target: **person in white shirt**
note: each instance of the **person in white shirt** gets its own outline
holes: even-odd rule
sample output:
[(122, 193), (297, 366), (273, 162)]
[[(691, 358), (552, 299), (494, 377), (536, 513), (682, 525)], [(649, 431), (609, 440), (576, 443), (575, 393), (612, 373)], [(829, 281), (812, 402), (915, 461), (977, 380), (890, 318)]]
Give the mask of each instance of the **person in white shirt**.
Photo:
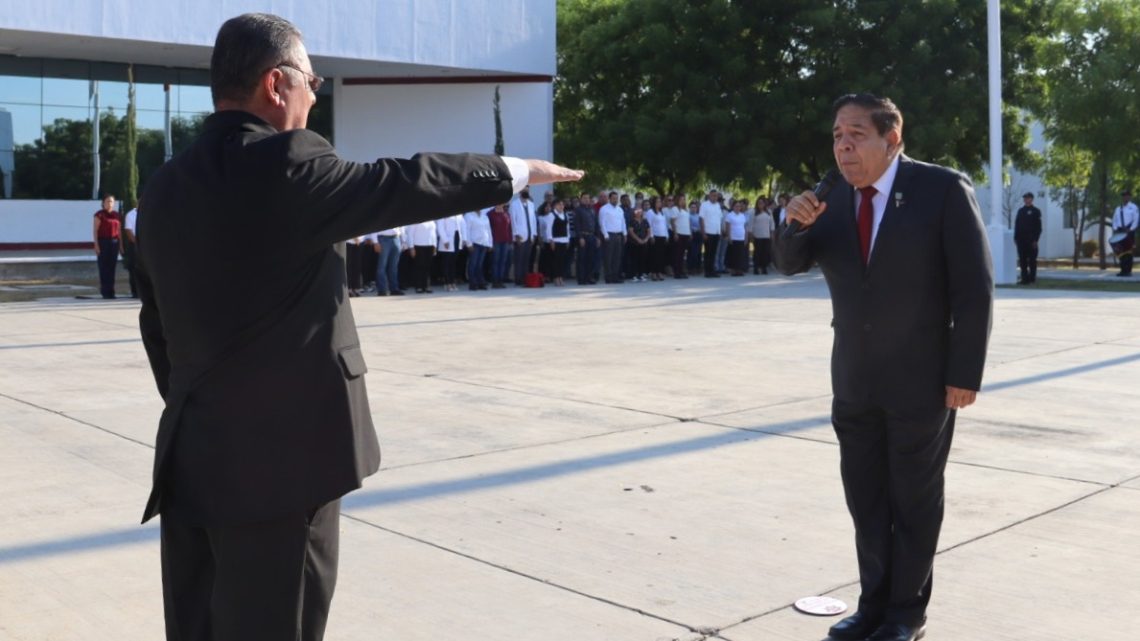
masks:
[(402, 246), (403, 230), (402, 226), (390, 229), (382, 230), (373, 234), (373, 251), (377, 254), (378, 260), (376, 271), (377, 296), (403, 295), (404, 293), (399, 284), (399, 266)]
[(123, 258), (123, 264), (129, 275), (129, 285), (132, 298), (138, 298), (136, 277), (134, 269), (136, 261), (137, 239), (136, 233), (138, 209), (141, 205), (141, 198), (137, 206), (129, 211), (125, 217), (123, 229), (121, 236), (120, 252)]
[(1130, 277), (1132, 271), (1136, 232), (1140, 224), (1140, 211), (1135, 203), (1131, 202), (1131, 191), (1125, 190), (1122, 194), (1122, 203), (1114, 212), (1112, 226), (1114, 233), (1123, 233), (1127, 234), (1124, 240), (1113, 247), (1119, 257), (1121, 270), (1116, 276), (1123, 277)]
[(514, 244), (514, 279), (517, 286), (525, 286), (525, 277), (533, 268), (532, 251), (538, 229), (535, 208), (528, 189), (524, 189), (510, 201), (509, 208)]
[(747, 263), (747, 247), (746, 243), (747, 235), (746, 227), (747, 219), (745, 209), (746, 200), (736, 200), (732, 211), (725, 215), (724, 224), (725, 235), (730, 245), (726, 257), (726, 265), (731, 271), (731, 276), (743, 276)]
[(749, 238), (753, 247), (753, 274), (763, 273), (768, 275), (768, 267), (771, 262), (771, 239), (775, 226), (773, 218), (767, 209), (769, 202), (761, 198), (757, 203), (748, 233)]
[(432, 293), (430, 286), (430, 281), (432, 261), (438, 241), (435, 221), (426, 221), (404, 227), (409, 256), (413, 261), (413, 281), (416, 293)]
[(704, 243), (704, 270), (706, 279), (719, 277), (716, 266), (716, 259), (723, 222), (723, 211), (721, 207), (719, 193), (714, 189), (709, 192), (707, 199), (701, 203), (699, 211), (701, 236)]
[(691, 242), (691, 224), (686, 199), (682, 193), (676, 197), (675, 205), (673, 197), (665, 197), (665, 210), (673, 242), (672, 267), (674, 278), (681, 279), (687, 278), (686, 258)]
[(556, 286), (563, 286), (566, 273), (567, 260), (566, 256), (570, 244), (569, 221), (565, 208), (565, 202), (561, 199), (555, 198), (551, 204), (549, 226), (547, 230), (547, 244), (544, 253), (550, 255), (549, 266), (550, 271), (548, 275)]
[(538, 255), (538, 270), (544, 275), (544, 282), (552, 282), (554, 278), (554, 269), (552, 264), (553, 256), (553, 249), (551, 245), (551, 230), (553, 222), (553, 195), (540, 207), (537, 217), (537, 226), (538, 230), (536, 248)]
[(437, 244), (436, 248), (438, 256), (441, 262), (442, 272), (446, 291), (456, 291), (456, 257), (457, 249), (463, 244), (465, 232), (462, 215), (456, 215), (442, 218), (436, 221)]
[(605, 283), (622, 283), (621, 268), (623, 246), (625, 242), (627, 230), (624, 210), (620, 207), (617, 192), (611, 191), (608, 196), (609, 201), (599, 209), (599, 226), (605, 242), (604, 271)]
[(655, 196), (648, 200), (648, 205), (645, 216), (649, 223), (652, 237), (649, 249), (649, 275), (651, 280), (658, 281), (664, 280), (664, 275), (666, 264), (666, 254), (669, 237), (669, 225), (667, 215), (659, 209), (661, 205), (661, 199)]
[(469, 212), (464, 215), (464, 245), (468, 249), (467, 276), (470, 291), (487, 290), (484, 265), (486, 256), (493, 246), (491, 227), (487, 214), (492, 208)]

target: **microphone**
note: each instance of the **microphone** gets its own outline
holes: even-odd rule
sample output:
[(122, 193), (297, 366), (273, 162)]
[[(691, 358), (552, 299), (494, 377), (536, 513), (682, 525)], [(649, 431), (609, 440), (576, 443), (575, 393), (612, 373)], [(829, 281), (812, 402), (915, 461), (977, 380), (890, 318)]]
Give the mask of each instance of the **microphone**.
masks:
[[(836, 183), (839, 177), (839, 172), (833, 167), (814, 188), (813, 193), (820, 202), (824, 201)], [(787, 240), (800, 231), (801, 226), (799, 220), (792, 220), (785, 228), (781, 236), (783, 240)]]

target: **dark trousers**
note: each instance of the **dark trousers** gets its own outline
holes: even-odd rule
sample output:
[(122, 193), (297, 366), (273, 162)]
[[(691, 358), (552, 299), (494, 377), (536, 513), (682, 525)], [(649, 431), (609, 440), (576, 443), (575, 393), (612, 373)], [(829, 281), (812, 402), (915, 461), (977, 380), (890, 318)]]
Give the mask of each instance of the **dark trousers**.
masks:
[(660, 236), (655, 236), (651, 245), (648, 246), (648, 272), (656, 274), (664, 274), (667, 262), (667, 253), (668, 237)]
[(702, 237), (698, 234), (694, 232), (690, 238), (690, 243), (688, 259), (688, 267), (691, 272), (695, 272), (701, 268), (702, 260)]
[(1120, 258), (1121, 271), (1120, 273), (1126, 276), (1130, 275), (1132, 273), (1133, 263), (1133, 253), (1122, 254)]
[(99, 254), (97, 258), (97, 263), (100, 282), (100, 292), (103, 298), (115, 298), (115, 275), (119, 254), (119, 240), (111, 238), (98, 238)]
[(413, 271), (413, 280), (415, 287), (419, 292), (428, 289), (430, 285), (431, 269), (433, 261), (433, 246), (415, 246), (415, 251)]
[(132, 298), (138, 298), (135, 268), (137, 261), (137, 245), (128, 241), (124, 237), (121, 241), (122, 245), (123, 256), (122, 260), (124, 268), (128, 271), (129, 279), (129, 285)]
[(513, 248), (512, 242), (495, 242), (493, 246), (492, 261), (493, 265), (492, 276), (493, 283), (497, 285), (503, 283), (509, 276), (510, 264)]
[(468, 250), (467, 269), (467, 276), (469, 285), (473, 287), (478, 287), (486, 284), (484, 277), (484, 270), (483, 265), (487, 249), (487, 247), (477, 244), (473, 244)]
[(1017, 249), (1021, 283), (1033, 283), (1036, 279), (1038, 249), (1033, 242), (1017, 242)]
[(551, 246), (544, 247), (544, 253), (551, 253), (551, 272), (550, 276), (554, 278), (564, 278), (568, 274), (566, 269), (567, 263), (566, 256), (568, 247), (568, 243), (553, 243), (553, 252), (548, 252)]
[(770, 238), (753, 238), (753, 270), (766, 274), (768, 273), (768, 267), (771, 263), (771, 252), (772, 242)]
[(514, 271), (513, 278), (517, 285), (524, 285), (526, 274), (530, 272), (533, 266), (532, 255), (532, 242), (528, 240), (529, 241), (515, 242), (514, 249)]
[(579, 243), (577, 254), (577, 261), (576, 270), (577, 280), (579, 284), (587, 284), (593, 279), (594, 265), (594, 260), (597, 247), (595, 238), (591, 237)]
[(625, 238), (624, 234), (614, 232), (608, 234), (606, 239), (604, 269), (605, 281), (608, 283), (617, 283), (622, 281), (622, 262), (623, 246), (625, 243)]
[(282, 640), (319, 641), (323, 638), (337, 577), (340, 503), (339, 499), (307, 511), (263, 522), (231, 526), (197, 527), (182, 522), (167, 510), (161, 516), (161, 563), (167, 640), (174, 641), (278, 641)]
[(944, 473), (953, 435), (955, 412), (944, 407), (932, 407), (924, 411), (894, 412), (872, 405), (846, 403), (836, 399), (833, 404), (832, 420), (840, 446), (841, 472), (848, 509), (854, 521), (861, 590), (859, 609), (876, 618), (882, 616), (886, 621), (914, 625), (922, 620), (929, 600), (933, 581), (933, 562), (943, 517)]
[(719, 235), (707, 234), (704, 241), (704, 271), (706, 276), (710, 276), (716, 274), (716, 258), (720, 237)]
[(635, 278), (646, 275), (648, 250), (650, 246), (647, 244), (640, 244), (632, 240), (627, 247), (630, 257), (630, 266), (628, 276)]
[(733, 273), (744, 273), (747, 269), (747, 262), (748, 256), (746, 240), (731, 240), (728, 249), (728, 266)]
[(398, 241), (395, 236), (379, 236), (380, 251), (376, 270), (377, 292), (381, 294), (388, 293), (400, 290), (398, 269), (401, 253)]
[(686, 273), (686, 255), (691, 244), (691, 238), (687, 235), (677, 235), (673, 244), (673, 277), (678, 278), (683, 277)]
[(440, 261), (442, 264), (442, 270), (443, 280), (445, 284), (452, 285), (456, 283), (456, 252), (441, 251), (439, 254)]

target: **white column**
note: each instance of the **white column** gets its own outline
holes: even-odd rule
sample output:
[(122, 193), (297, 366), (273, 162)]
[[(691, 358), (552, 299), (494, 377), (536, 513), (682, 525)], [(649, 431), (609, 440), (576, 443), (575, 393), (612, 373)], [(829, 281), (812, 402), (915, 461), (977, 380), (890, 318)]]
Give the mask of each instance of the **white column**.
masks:
[(1014, 266), (1015, 254), (1013, 250), (1012, 232), (1003, 225), (1002, 203), (1003, 199), (1003, 166), (1001, 109), (1002, 105), (1001, 82), (1000, 0), (987, 0), (988, 10), (988, 51), (990, 166), (989, 174), (991, 192), (989, 217), (987, 230), (994, 266), (995, 284), (1010, 284), (1016, 281)]

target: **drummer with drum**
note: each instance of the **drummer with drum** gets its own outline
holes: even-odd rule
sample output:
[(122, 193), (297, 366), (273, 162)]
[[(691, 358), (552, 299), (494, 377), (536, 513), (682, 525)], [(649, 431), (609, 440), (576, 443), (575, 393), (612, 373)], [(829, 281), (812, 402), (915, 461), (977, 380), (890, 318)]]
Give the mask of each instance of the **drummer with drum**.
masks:
[(1121, 270), (1116, 276), (1123, 277), (1130, 277), (1133, 263), (1133, 256), (1135, 245), (1136, 231), (1140, 225), (1140, 210), (1135, 203), (1131, 202), (1131, 193), (1128, 189), (1122, 192), (1122, 203), (1114, 212), (1112, 223), (1113, 234), (1110, 243), (1114, 252), (1120, 260)]

